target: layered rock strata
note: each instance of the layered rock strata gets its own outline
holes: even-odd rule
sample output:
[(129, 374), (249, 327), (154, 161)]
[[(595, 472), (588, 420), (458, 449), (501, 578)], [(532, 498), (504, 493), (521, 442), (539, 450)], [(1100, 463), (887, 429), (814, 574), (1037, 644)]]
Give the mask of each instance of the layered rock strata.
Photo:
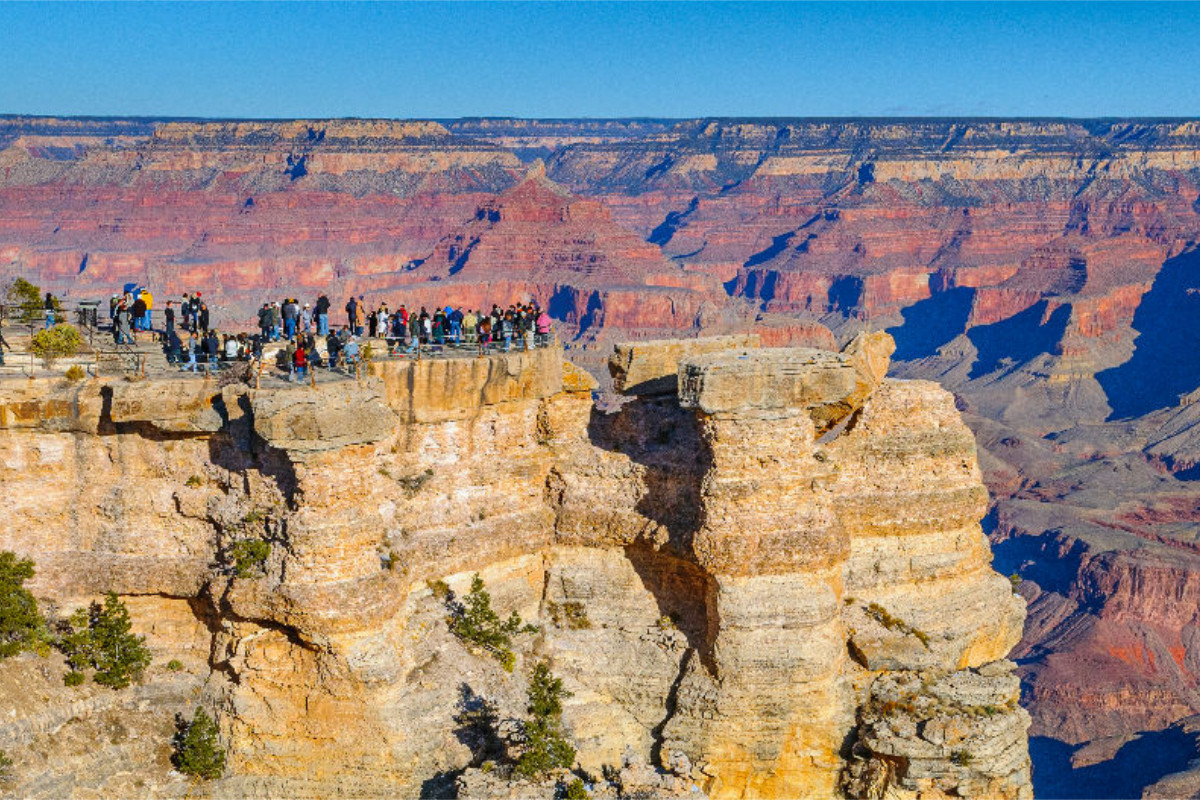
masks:
[[(593, 405), (591, 387), (551, 349), (484, 358), (375, 363), (364, 378), (268, 390), (189, 379), (63, 382), (28, 380), (0, 384), (0, 473), (12, 502), (0, 544), (38, 562), (34, 593), (64, 612), (110, 589), (126, 597), (157, 658), (185, 652), (188, 700), (171, 693), (163, 713), (198, 702), (215, 708), (230, 755), (230, 775), (209, 788), (216, 794), (445, 795), (463, 769), (481, 761), (456, 719), (465, 702), (486, 697), (504, 718), (523, 716), (524, 675), (533, 660), (547, 659), (572, 692), (563, 715), (583, 769), (596, 776), (635, 757), (717, 797), (827, 796), (868, 773), (898, 793), (1029, 797), (1024, 713), (1013, 705), (1008, 652), (1020, 636), (1024, 604), (994, 571), (979, 524), (986, 502), (971, 438), (947, 393), (932, 384), (884, 379), (890, 339), (860, 338), (841, 355), (806, 350), (678, 352), (679, 394), (628, 395), (611, 414)], [(514, 673), (450, 635), (438, 580), (460, 596), (478, 572), (498, 609), (537, 623), (538, 632), (517, 636)], [(65, 700), (49, 695), (13, 721), (0, 720), (0, 745), (15, 755), (20, 793), (43, 796), (64, 784), (31, 777), (30, 730), (43, 731), (41, 750), (70, 764), (81, 756), (61, 725)], [(270, 554), (256, 574), (239, 576), (228, 569), (230, 545), (247, 536), (270, 543)], [(128, 769), (171, 794), (163, 746), (149, 753), (131, 749)], [(882, 706), (897, 685), (915, 697), (920, 738)], [(89, 791), (120, 791), (125, 779), (99, 772)], [(0, 665), (0, 677), (40, 662), (28, 655)], [(996, 706), (987, 719), (958, 720), (974, 706)]]

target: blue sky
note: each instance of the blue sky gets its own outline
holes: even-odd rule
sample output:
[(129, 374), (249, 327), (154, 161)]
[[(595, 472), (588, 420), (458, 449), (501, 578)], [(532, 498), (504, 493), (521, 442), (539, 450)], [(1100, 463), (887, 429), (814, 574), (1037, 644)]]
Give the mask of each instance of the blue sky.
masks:
[(538, 117), (852, 116), (1200, 116), (1200, 5), (1189, 3), (842, 3), (256, 3), (5, 3), (0, 6), (0, 113), (228, 117), (452, 117), (477, 115)]

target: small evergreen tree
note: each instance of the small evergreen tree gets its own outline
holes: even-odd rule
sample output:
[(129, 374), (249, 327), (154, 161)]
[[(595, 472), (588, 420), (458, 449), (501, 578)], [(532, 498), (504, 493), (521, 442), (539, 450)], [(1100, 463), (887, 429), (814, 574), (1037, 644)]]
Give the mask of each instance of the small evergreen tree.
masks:
[[(14, 321), (25, 323), (40, 319), (43, 312), (44, 301), (40, 287), (22, 277), (18, 277), (9, 283), (5, 290), (4, 302), (8, 307), (6, 316), (10, 316)], [(54, 304), (56, 312), (61, 309), (61, 302), (54, 297)]]
[(80, 673), (89, 668), (95, 669), (94, 681), (118, 689), (128, 686), (131, 681), (137, 679), (150, 663), (151, 657), (144, 638), (130, 633), (132, 627), (126, 606), (111, 591), (106, 597), (104, 605), (95, 602), (87, 609), (80, 609), (71, 616), (59, 641), (59, 646), (66, 656), (72, 671)]
[(576, 750), (566, 739), (561, 726), (562, 700), (572, 695), (562, 687), (562, 679), (554, 677), (546, 663), (540, 661), (531, 674), (527, 691), (527, 711), (531, 717), (523, 724), (524, 738), (524, 748), (514, 771), (523, 777), (541, 778), (554, 769), (569, 769), (575, 760)]
[(0, 658), (6, 658), (28, 649), (45, 648), (48, 639), (45, 622), (38, 609), (36, 599), (24, 586), (24, 582), (34, 576), (34, 562), (27, 559), (18, 559), (12, 551), (2, 551), (0, 555)]
[(181, 715), (176, 715), (176, 724), (177, 730), (172, 743), (175, 750), (171, 761), (177, 769), (184, 774), (205, 779), (214, 779), (222, 776), (225, 768), (226, 752), (220, 743), (216, 723), (203, 708), (197, 708), (190, 723)]
[(475, 574), (469, 592), (462, 604), (448, 599), (451, 612), (448, 623), (450, 629), (458, 638), (482, 647), (499, 660), (505, 670), (511, 672), (515, 663), (515, 657), (511, 648), (513, 635), (525, 632), (535, 632), (537, 628), (531, 625), (523, 626), (520, 616), (515, 611), (503, 622), (491, 606), (490, 597), (480, 576)]

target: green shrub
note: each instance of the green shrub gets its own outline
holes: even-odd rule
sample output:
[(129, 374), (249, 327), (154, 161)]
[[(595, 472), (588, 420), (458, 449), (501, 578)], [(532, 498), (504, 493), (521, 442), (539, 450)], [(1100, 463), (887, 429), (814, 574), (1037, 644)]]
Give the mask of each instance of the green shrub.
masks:
[(971, 753), (965, 750), (956, 750), (951, 753), (950, 759), (952, 763), (958, 766), (968, 766), (972, 763), (974, 759)]
[(564, 797), (568, 800), (588, 800), (590, 796), (585, 787), (582, 779), (577, 777), (565, 786)]
[(176, 659), (171, 659), (166, 665), (167, 669), (174, 672), (181, 671), (183, 668), (183, 663)]
[(77, 329), (71, 325), (63, 323), (56, 325), (49, 329), (36, 332), (31, 339), (30, 351), (41, 359), (47, 368), (51, 367), (57, 359), (75, 354), (82, 345), (82, 339)]
[(82, 685), (86, 678), (85, 674), (79, 671), (71, 670), (64, 675), (64, 685), (71, 687), (76, 687)]
[(428, 468), (421, 473), (414, 475), (401, 477), (396, 479), (404, 491), (407, 497), (411, 497), (418, 493), (428, 481), (433, 478), (434, 474), (432, 468)]
[(576, 749), (566, 740), (561, 726), (562, 700), (572, 695), (563, 688), (561, 679), (554, 677), (546, 663), (541, 661), (535, 667), (531, 674), (527, 691), (527, 711), (530, 716), (523, 724), (524, 743), (522, 752), (515, 767), (516, 774), (529, 778), (543, 778), (552, 770), (570, 768), (575, 759)]
[(490, 597), (481, 578), (475, 574), (470, 590), (463, 603), (447, 600), (451, 612), (447, 622), (452, 633), (460, 639), (480, 647), (495, 657), (506, 671), (512, 672), (515, 662), (515, 656), (511, 650), (512, 636), (519, 633), (536, 632), (538, 628), (529, 625), (523, 626), (520, 616), (515, 611), (503, 622), (491, 607)]
[(446, 581), (439, 579), (435, 579), (428, 582), (428, 585), (434, 597), (444, 602), (448, 601), (452, 596), (452, 592)]
[(80, 365), (76, 364), (71, 366), (65, 371), (64, 376), (69, 382), (77, 382), (82, 380), (87, 376), (84, 370)]
[(18, 559), (12, 551), (2, 551), (0, 555), (0, 659), (12, 656), (24, 650), (45, 650), (48, 642), (48, 634), (45, 621), (38, 609), (36, 599), (24, 586), (25, 581), (34, 577), (34, 562), (28, 559)]
[(245, 578), (264, 575), (264, 565), (270, 555), (271, 547), (269, 543), (259, 539), (242, 539), (233, 543), (229, 549), (228, 556), (232, 562), (234, 574), (240, 578)]
[(125, 688), (149, 666), (151, 658), (143, 637), (132, 635), (128, 611), (115, 593), (109, 592), (103, 606), (93, 602), (89, 608), (76, 611), (67, 623), (58, 644), (73, 671), (81, 673), (90, 668), (95, 670), (94, 681), (116, 689)]
[(895, 631), (905, 635), (911, 635), (918, 639), (928, 651), (930, 638), (927, 633), (890, 614), (884, 607), (877, 603), (872, 602), (867, 605), (865, 611), (867, 615), (874, 619), (887, 629)]
[(185, 482), (185, 485), (193, 488), (202, 486), (204, 483), (204, 478), (198, 475), (190, 475)]
[(557, 627), (575, 630), (590, 629), (592, 626), (585, 607), (583, 603), (576, 601), (568, 601), (561, 604), (550, 601), (547, 605), (547, 611), (553, 624)]
[(1018, 590), (1023, 580), (1020, 575), (1014, 572), (1009, 577), (1011, 588), (1014, 594), (1018, 593)]
[(14, 779), (13, 770), (13, 761), (4, 750), (0, 750), (0, 785), (4, 785), (9, 783)]
[(216, 723), (203, 708), (197, 708), (193, 718), (189, 723), (181, 714), (176, 717), (176, 733), (172, 742), (174, 750), (172, 762), (177, 769), (184, 774), (204, 779), (214, 779), (222, 776), (225, 768), (226, 752), (220, 743)]

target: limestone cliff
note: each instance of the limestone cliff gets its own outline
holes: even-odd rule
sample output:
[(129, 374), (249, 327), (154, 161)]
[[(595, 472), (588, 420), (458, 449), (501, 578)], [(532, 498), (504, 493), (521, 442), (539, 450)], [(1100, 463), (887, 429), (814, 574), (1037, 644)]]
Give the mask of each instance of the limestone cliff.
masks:
[[(265, 391), (188, 379), (66, 383), (23, 379), (0, 384), (0, 474), (9, 504), (0, 545), (37, 561), (33, 588), (42, 603), (63, 614), (110, 589), (125, 597), (157, 660), (180, 659), (181, 673), (152, 667), (142, 687), (69, 695), (56, 659), (26, 655), (0, 664), (0, 682), (27, 688), (0, 696), (0, 745), (14, 757), (18, 793), (34, 796), (87, 793), (181, 795), (188, 790), (165, 763), (171, 715), (198, 702), (215, 709), (231, 756), (228, 777), (206, 789), (216, 795), (445, 796), (462, 770), (480, 761), (455, 717), (465, 698), (485, 697), (509, 717), (522, 715), (525, 668), (532, 658), (547, 658), (573, 693), (563, 714), (582, 768), (595, 776), (633, 754), (696, 783), (712, 797), (894, 796), (1030, 797), (1027, 722), (1006, 655), (1020, 637), (1025, 604), (994, 571), (979, 521), (987, 505), (972, 439), (948, 394), (932, 383), (885, 380), (890, 338), (861, 336), (841, 354), (799, 349), (755, 350), (646, 344), (618, 360), (657, 392), (622, 398), (613, 412), (595, 406), (586, 380), (553, 350), (467, 359), (375, 363), (363, 380)], [(450, 635), (435, 581), (459, 593), (480, 573), (501, 613), (516, 610), (540, 631), (520, 637), (512, 675)], [(231, 542), (249, 534), (272, 545), (261, 575), (240, 578), (226, 566)], [(107, 725), (122, 727), (98, 753), (90, 744)]]

